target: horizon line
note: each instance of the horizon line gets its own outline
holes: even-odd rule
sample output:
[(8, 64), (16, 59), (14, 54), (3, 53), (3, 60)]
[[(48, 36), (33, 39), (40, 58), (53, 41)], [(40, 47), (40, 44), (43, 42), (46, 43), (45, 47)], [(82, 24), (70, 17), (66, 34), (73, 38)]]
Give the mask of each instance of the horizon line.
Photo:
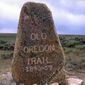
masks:
[[(85, 35), (85, 34), (72, 34), (62, 33), (58, 33), (58, 35)], [(1, 34), (18, 34), (16, 33), (0, 33)]]

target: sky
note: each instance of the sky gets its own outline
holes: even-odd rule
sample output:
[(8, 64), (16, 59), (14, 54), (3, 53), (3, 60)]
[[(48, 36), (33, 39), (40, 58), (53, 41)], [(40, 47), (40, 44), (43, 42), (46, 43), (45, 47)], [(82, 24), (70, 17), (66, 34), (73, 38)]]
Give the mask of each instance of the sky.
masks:
[(59, 34), (74, 34), (85, 35), (85, 0), (0, 0), (0, 33), (17, 33), (17, 30), (19, 18), (21, 9), (24, 3), (32, 1), (35, 2), (41, 3), (45, 3), (50, 9), (51, 10), (55, 25), (56, 29), (56, 32)]

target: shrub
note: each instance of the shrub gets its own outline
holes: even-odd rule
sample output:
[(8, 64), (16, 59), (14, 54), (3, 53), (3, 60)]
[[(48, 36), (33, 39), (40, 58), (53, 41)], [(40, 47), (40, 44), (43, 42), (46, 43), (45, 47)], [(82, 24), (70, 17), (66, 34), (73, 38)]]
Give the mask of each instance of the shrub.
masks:
[(0, 45), (0, 50), (3, 50), (4, 48), (4, 46), (2, 45)]
[(5, 41), (3, 40), (0, 40), (0, 44), (4, 44), (8, 42)]
[(13, 51), (12, 53), (6, 54), (1, 54), (1, 59), (5, 59), (3, 60), (8, 59), (12, 59), (13, 55)]
[(3, 46), (3, 50), (12, 50), (13, 52), (14, 48), (14, 45), (7, 43)]
[(80, 42), (76, 41), (72, 40), (74, 41), (71, 41), (67, 43), (66, 42), (66, 47), (75, 47), (75, 46), (80, 44)]

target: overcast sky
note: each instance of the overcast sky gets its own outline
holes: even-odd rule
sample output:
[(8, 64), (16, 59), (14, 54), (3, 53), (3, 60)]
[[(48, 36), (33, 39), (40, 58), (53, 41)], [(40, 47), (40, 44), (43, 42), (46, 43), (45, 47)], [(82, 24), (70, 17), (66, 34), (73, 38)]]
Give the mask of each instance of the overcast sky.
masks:
[(60, 34), (80, 34), (85, 35), (85, 0), (0, 0), (0, 33), (16, 33), (17, 31), (18, 22), (21, 8), (25, 2), (29, 1), (33, 1), (47, 4), (47, 5), (50, 9), (52, 11), (53, 17), (55, 23), (56, 29), (59, 35)]

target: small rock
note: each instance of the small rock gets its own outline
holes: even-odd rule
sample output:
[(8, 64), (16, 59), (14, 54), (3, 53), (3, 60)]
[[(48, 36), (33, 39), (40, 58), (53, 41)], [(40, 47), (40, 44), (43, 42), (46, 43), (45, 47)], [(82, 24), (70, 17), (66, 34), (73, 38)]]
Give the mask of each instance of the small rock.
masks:
[(0, 85), (16, 85), (14, 81), (13, 83), (13, 80), (11, 72), (7, 72), (7, 73), (1, 75), (2, 79), (0, 81)]
[(81, 84), (81, 85), (85, 85), (85, 81), (84, 80)]
[(69, 78), (67, 79), (69, 84), (70, 85), (81, 85), (83, 81), (84, 80), (82, 80), (78, 78)]
[(58, 85), (58, 83), (52, 83), (54, 84), (50, 84), (53, 85)]

